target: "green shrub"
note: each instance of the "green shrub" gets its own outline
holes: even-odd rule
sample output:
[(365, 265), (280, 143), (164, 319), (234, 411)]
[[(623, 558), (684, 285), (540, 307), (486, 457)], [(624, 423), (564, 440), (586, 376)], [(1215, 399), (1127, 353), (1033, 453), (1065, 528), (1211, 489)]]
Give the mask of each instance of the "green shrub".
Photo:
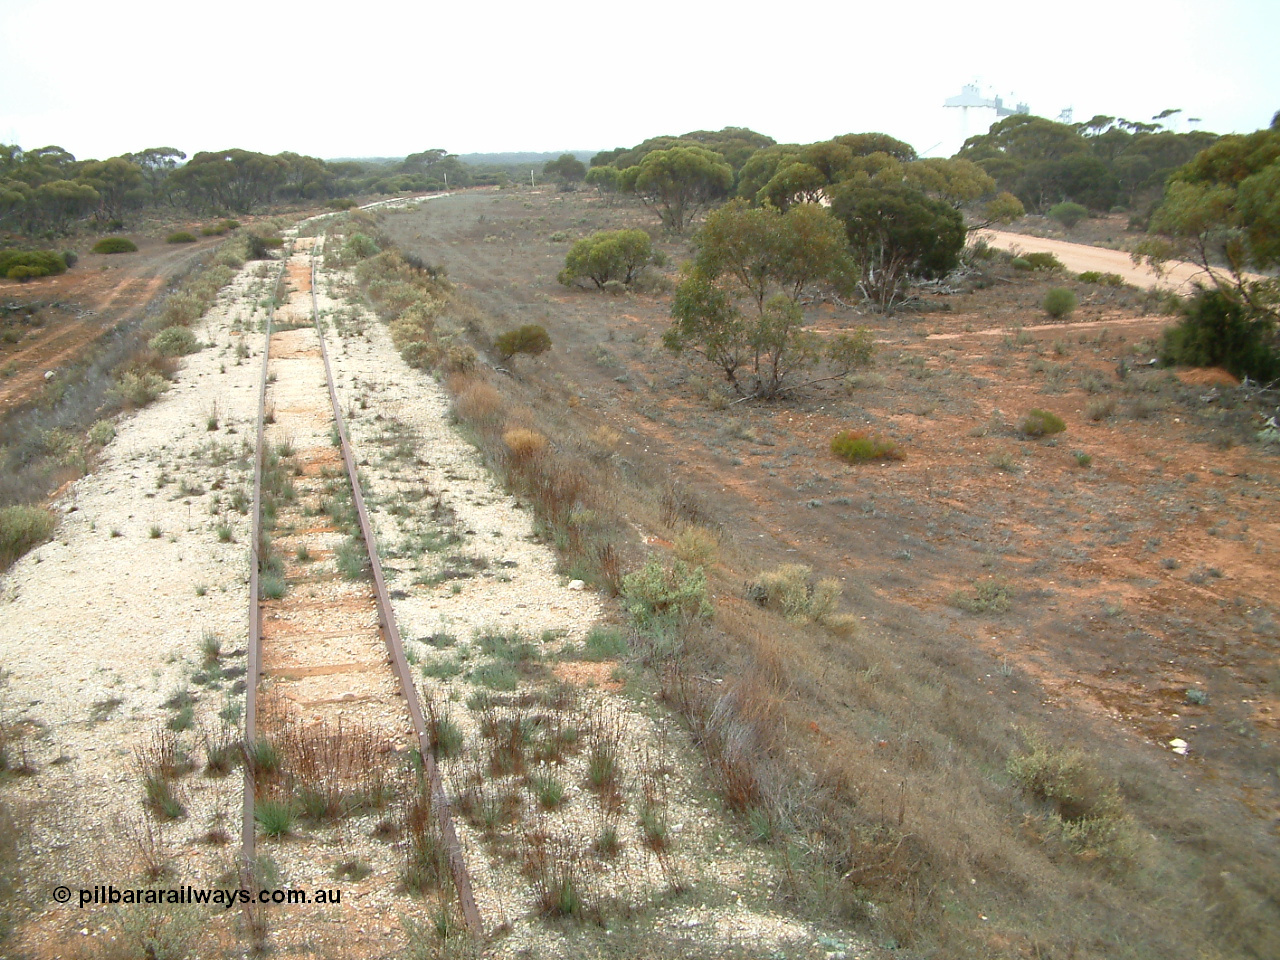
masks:
[(1086, 271), (1079, 274), (1078, 278), (1080, 282), (1097, 285), (1113, 287), (1120, 287), (1125, 285), (1125, 280), (1121, 275), (1109, 272), (1090, 271)]
[(967, 594), (960, 591), (953, 593), (949, 599), (951, 604), (969, 612), (977, 614), (988, 613), (1005, 613), (1011, 609), (1012, 604), (1008, 586), (999, 578), (975, 583), (973, 592)]
[(1080, 751), (1073, 749), (1055, 749), (1036, 735), (1028, 736), (1028, 751), (1007, 761), (1008, 773), (1023, 792), (1033, 799), (1049, 807), (1047, 822), (1051, 833), (1058, 841), (1083, 858), (1121, 860), (1129, 859), (1133, 852), (1132, 826), (1124, 811), (1119, 792), (1115, 785), (1098, 774)]
[(197, 242), (197, 238), (191, 233), (186, 231), (177, 231), (166, 236), (166, 243), (171, 244), (181, 244)]
[(1056, 319), (1061, 319), (1071, 314), (1077, 306), (1077, 299), (1075, 294), (1072, 290), (1065, 288), (1052, 288), (1046, 293), (1043, 303), (1043, 308), (1048, 315)]
[(612, 280), (625, 285), (630, 284), (638, 272), (653, 260), (652, 244), (648, 234), (638, 229), (609, 231), (599, 231), (586, 238), (576, 241), (567, 254), (564, 268), (557, 277), (562, 285), (572, 286), (584, 279), (590, 279), (599, 290)]
[(27, 552), (51, 537), (57, 521), (50, 512), (40, 507), (18, 505), (0, 509), (0, 570), (6, 569)]
[(684, 619), (709, 618), (713, 612), (708, 597), (706, 573), (702, 567), (689, 568), (683, 561), (675, 560), (671, 567), (664, 567), (657, 556), (651, 555), (642, 569), (622, 578), (621, 593), (625, 608), (641, 629), (671, 623)]
[(1087, 208), (1077, 203), (1071, 202), (1064, 202), (1052, 206), (1048, 211), (1048, 216), (1063, 225), (1067, 230), (1071, 230), (1081, 221), (1089, 216)]
[(184, 326), (174, 325), (165, 328), (149, 340), (149, 347), (160, 355), (169, 357), (186, 355), (199, 351), (202, 346), (190, 329)]
[(1028, 411), (1021, 424), (1021, 432), (1027, 436), (1040, 437), (1062, 432), (1066, 429), (1066, 425), (1062, 418), (1051, 412), (1038, 408)]
[(0, 250), (0, 275), (9, 279), (23, 281), (27, 279), (60, 274), (66, 271), (68, 265), (62, 257), (55, 253), (48, 251)]
[(168, 381), (158, 373), (149, 370), (139, 371), (130, 370), (123, 372), (109, 393), (115, 400), (137, 407), (145, 406), (159, 397), (169, 386)]
[(784, 564), (762, 574), (746, 588), (748, 597), (761, 605), (775, 609), (791, 620), (811, 620), (824, 623), (834, 612), (842, 592), (839, 582), (832, 577), (813, 583), (811, 567), (797, 564)]
[(1029, 265), (1031, 270), (1046, 272), (1054, 272), (1063, 270), (1064, 266), (1053, 253), (1045, 252), (1024, 253), (1022, 257)]
[(848, 463), (857, 463), (875, 460), (902, 460), (903, 455), (894, 441), (879, 435), (860, 430), (843, 430), (831, 440), (831, 453)]
[(381, 250), (373, 239), (362, 233), (355, 233), (347, 240), (342, 249), (343, 259), (347, 261), (368, 259), (378, 254)]
[(131, 240), (123, 237), (106, 237), (96, 242), (92, 249), (93, 253), (104, 254), (114, 254), (136, 252), (138, 248)]
[(216, 224), (208, 225), (201, 228), (202, 235), (207, 236), (220, 236), (238, 228), (240, 225), (238, 221), (231, 219), (226, 219)]
[(1015, 270), (1024, 271), (1029, 271), (1033, 269), (1031, 262), (1023, 257), (1015, 257), (1010, 261), (1011, 265)]
[(494, 342), (494, 347), (504, 362), (518, 353), (536, 356), (551, 348), (551, 339), (544, 327), (534, 324), (526, 324), (499, 335)]
[(283, 237), (266, 236), (250, 233), (247, 240), (247, 251), (246, 260), (262, 260), (271, 258), (271, 251), (282, 247), (284, 243)]
[(90, 443), (100, 447), (107, 445), (117, 434), (113, 424), (110, 420), (102, 419), (95, 422), (88, 432), (87, 436)]
[(1201, 288), (1183, 307), (1183, 319), (1165, 332), (1158, 354), (1164, 365), (1178, 364), (1198, 367), (1221, 366), (1237, 377), (1248, 377), (1266, 384), (1280, 377), (1280, 356), (1273, 345), (1273, 324), (1264, 318), (1252, 315), (1246, 306), (1218, 290)]

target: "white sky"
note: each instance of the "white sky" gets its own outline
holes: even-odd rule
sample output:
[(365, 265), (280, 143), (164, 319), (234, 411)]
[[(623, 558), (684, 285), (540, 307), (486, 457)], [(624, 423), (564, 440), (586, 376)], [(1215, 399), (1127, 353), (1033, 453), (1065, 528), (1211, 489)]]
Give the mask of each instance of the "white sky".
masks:
[[(1080, 121), (1101, 113), (1144, 121), (1173, 106), (1215, 132), (1248, 132), (1268, 125), (1280, 102), (1280, 3), (1275, 0), (1206, 0), (942, 3), (935, 0), (801, 5), (673, 0), (448, 4), (379, 0), (339, 5), (236, 0), (186, 4), (180, 0), (0, 0), (0, 140), (28, 149), (56, 143), (84, 160), (164, 145), (194, 152), (238, 147), (270, 153), (286, 150), (317, 156), (397, 156), (437, 146), (455, 152), (592, 150), (631, 145), (651, 136), (734, 125), (750, 127), (784, 142), (811, 142), (847, 132), (884, 131), (931, 155), (948, 155), (962, 142), (960, 111), (940, 107), (968, 81), (1053, 119), (1068, 105)], [(967, 132), (981, 133), (993, 115), (975, 110)]]

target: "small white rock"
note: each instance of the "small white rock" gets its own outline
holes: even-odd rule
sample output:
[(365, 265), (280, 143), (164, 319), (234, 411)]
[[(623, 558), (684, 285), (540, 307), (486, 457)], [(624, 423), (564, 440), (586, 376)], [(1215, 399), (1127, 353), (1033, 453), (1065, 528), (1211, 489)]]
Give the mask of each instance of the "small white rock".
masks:
[(580, 591), (585, 589), (585, 582), (580, 579), (576, 579), (569, 582), (567, 586), (568, 590)]

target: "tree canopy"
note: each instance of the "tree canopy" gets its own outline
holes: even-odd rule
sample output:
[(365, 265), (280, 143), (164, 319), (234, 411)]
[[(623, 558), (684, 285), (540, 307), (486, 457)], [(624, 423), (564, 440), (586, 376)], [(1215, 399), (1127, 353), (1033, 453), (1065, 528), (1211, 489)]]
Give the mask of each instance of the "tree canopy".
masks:
[(645, 204), (655, 210), (664, 226), (673, 233), (683, 233), (699, 212), (715, 201), (727, 196), (733, 184), (733, 169), (719, 154), (698, 146), (677, 146), (648, 153), (639, 164), (622, 171), (622, 185)]
[(1202, 151), (1170, 177), (1162, 202), (1152, 217), (1151, 230), (1161, 238), (1142, 243), (1137, 253), (1156, 265), (1172, 257), (1190, 259), (1205, 268), (1206, 276), (1225, 294), (1245, 304), (1254, 316), (1271, 321), (1280, 320), (1280, 281), (1273, 277), (1253, 278), (1249, 271), (1268, 271), (1280, 265), (1280, 129), (1273, 127), (1250, 134), (1226, 136)]
[(784, 213), (772, 207), (753, 208), (739, 198), (710, 213), (695, 240), (696, 254), (677, 288), (672, 310), (674, 323), (664, 336), (664, 343), (674, 351), (692, 350), (720, 368), (735, 389), (760, 398), (775, 397), (787, 387), (790, 376), (814, 361), (821, 351), (817, 336), (805, 330), (800, 297), (806, 287), (820, 283), (846, 289), (853, 272), (840, 224), (823, 208), (815, 204), (796, 205)]
[(966, 234), (963, 218), (955, 208), (906, 183), (879, 183), (868, 181), (848, 181), (832, 200), (832, 212), (844, 225), (851, 248), (859, 266), (859, 285), (864, 295), (887, 313), (905, 297), (908, 280), (913, 277), (932, 278), (943, 276), (957, 265)]

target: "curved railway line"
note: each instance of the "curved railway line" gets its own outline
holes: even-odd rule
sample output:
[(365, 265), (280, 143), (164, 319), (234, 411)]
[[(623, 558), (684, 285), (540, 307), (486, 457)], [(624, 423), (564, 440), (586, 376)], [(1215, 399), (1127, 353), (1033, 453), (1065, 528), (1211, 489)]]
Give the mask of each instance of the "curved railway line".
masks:
[[(247, 679), (244, 718), (244, 774), (240, 863), (244, 888), (255, 889), (259, 881), (255, 871), (259, 805), (264, 802), (270, 770), (256, 752), (291, 722), (312, 730), (341, 732), (353, 705), (372, 720), (376, 740), (409, 749), (415, 765), (420, 764), (418, 810), (430, 811), (439, 832), (463, 922), (475, 934), (483, 930), (444, 785), (435, 761), (430, 732), (404, 650), (337, 393), (315, 294), (315, 262), (308, 238), (300, 238), (283, 265), (281, 279), (303, 295), (309, 309), (299, 310), (296, 293), (282, 308), (269, 310), (259, 383), (253, 489)], [(310, 565), (319, 558), (335, 558), (348, 574), (315, 573)], [(340, 530), (345, 519), (353, 534), (345, 540)], [(292, 548), (292, 559), (286, 559), (281, 548)], [(262, 922), (250, 916), (251, 928)]]

